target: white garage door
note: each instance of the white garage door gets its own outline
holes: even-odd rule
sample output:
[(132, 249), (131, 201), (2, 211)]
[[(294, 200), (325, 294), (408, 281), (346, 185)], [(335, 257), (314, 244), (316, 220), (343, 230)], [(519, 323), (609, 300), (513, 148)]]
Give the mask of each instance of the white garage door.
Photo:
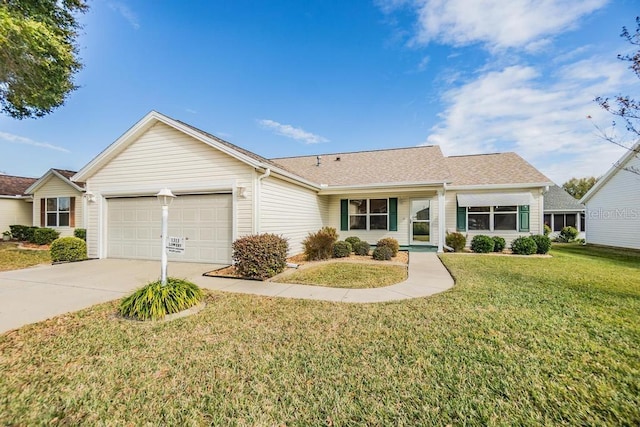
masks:
[[(177, 197), (169, 207), (168, 236), (186, 237), (184, 254), (169, 254), (169, 260), (208, 263), (223, 263), (227, 264), (231, 262), (231, 237), (232, 233), (231, 210), (231, 194), (210, 194), (208, 195), (182, 195)], [(148, 259), (159, 260), (161, 255), (161, 207), (156, 197), (135, 197), (131, 198), (108, 198), (107, 253), (109, 258)]]

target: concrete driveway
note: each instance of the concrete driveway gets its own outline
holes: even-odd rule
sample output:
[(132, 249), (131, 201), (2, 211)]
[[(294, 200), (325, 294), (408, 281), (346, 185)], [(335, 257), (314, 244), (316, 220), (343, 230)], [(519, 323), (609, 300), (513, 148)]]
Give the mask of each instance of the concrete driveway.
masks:
[[(40, 266), (19, 270), (0, 272), (0, 333), (59, 315), (89, 307), (95, 304), (121, 298), (135, 289), (151, 281), (158, 279), (160, 275), (160, 261), (152, 261), (103, 259), (64, 264)], [(222, 265), (169, 262), (168, 274), (173, 277), (183, 278), (194, 281), (204, 273), (222, 267)]]

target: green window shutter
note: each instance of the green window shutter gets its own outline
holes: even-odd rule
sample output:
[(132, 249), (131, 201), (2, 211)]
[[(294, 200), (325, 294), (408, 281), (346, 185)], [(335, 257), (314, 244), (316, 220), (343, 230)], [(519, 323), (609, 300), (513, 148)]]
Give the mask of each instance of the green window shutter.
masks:
[(397, 211), (398, 199), (396, 198), (390, 198), (389, 201), (389, 231), (396, 231), (398, 230), (397, 225)]
[(530, 232), (530, 218), (529, 214), (530, 208), (528, 205), (522, 205), (518, 207), (519, 221), (519, 232)]
[(348, 208), (348, 199), (341, 199), (341, 223), (340, 230), (343, 231), (348, 230), (349, 221)]
[(466, 207), (457, 206), (456, 227), (457, 231), (466, 231), (467, 227), (466, 220)]

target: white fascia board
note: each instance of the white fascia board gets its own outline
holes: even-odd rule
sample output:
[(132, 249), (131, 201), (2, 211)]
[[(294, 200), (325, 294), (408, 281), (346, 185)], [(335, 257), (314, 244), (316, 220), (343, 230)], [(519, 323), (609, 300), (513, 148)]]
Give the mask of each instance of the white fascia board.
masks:
[(304, 187), (317, 192), (321, 190), (320, 186), (316, 184), (299, 177), (295, 175), (278, 168), (265, 165), (264, 167), (258, 168), (259, 172), (263, 172), (267, 169), (271, 169), (271, 176), (276, 176), (281, 179), (288, 182)]
[(27, 200), (32, 199), (32, 197), (28, 195), (0, 195), (0, 199), (9, 199), (18, 200), (23, 199)]
[(543, 188), (554, 184), (551, 182), (542, 182), (540, 183), (514, 184), (498, 184), (476, 185), (451, 185), (447, 187), (448, 190), (452, 190), (456, 191), (463, 190), (484, 190), (488, 191), (499, 190), (511, 189), (515, 190), (520, 189)]
[(544, 212), (547, 213), (575, 213), (584, 212), (585, 210), (585, 208), (577, 209), (546, 209), (545, 207)]
[(603, 186), (621, 169), (636, 155), (640, 154), (640, 141), (635, 143), (635, 145), (630, 148), (627, 153), (618, 160), (594, 185), (580, 200), (580, 203), (584, 204), (593, 197), (594, 194)]
[(101, 190), (100, 195), (105, 198), (116, 197), (130, 197), (155, 196), (162, 187), (169, 188), (175, 195), (189, 194), (231, 193), (235, 188), (237, 184), (233, 181), (217, 183), (215, 186), (199, 183), (165, 183), (157, 185), (146, 185), (133, 188), (130, 186), (117, 186)]
[(416, 190), (418, 191), (426, 187), (437, 189), (446, 187), (447, 182), (439, 181), (435, 182), (410, 182), (388, 183), (381, 183), (361, 185), (331, 186), (322, 187), (318, 195), (324, 195), (345, 194), (357, 192), (370, 192), (372, 191), (383, 192), (391, 190), (412, 191)]

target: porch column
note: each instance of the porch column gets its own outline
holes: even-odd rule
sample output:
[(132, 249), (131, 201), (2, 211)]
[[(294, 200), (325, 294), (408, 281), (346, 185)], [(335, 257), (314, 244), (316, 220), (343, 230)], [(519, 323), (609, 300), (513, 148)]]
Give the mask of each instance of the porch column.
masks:
[(443, 248), (445, 237), (445, 216), (445, 191), (443, 187), (442, 189), (438, 190), (438, 241), (437, 252), (441, 254), (444, 250)]

